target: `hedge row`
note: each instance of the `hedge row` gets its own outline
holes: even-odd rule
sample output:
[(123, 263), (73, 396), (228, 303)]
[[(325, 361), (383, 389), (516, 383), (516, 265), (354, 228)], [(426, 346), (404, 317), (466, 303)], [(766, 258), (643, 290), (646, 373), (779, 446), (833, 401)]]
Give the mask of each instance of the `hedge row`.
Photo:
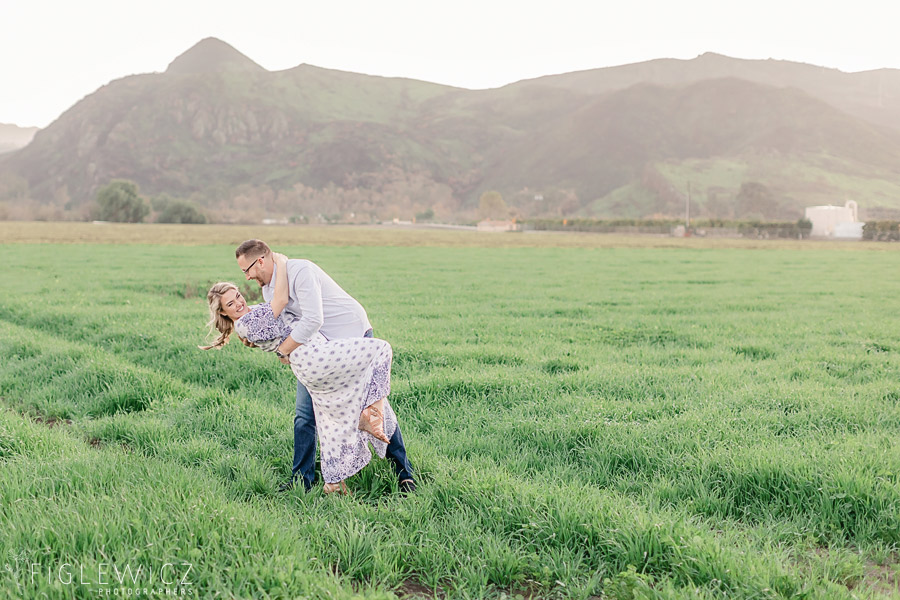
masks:
[(900, 222), (896, 221), (867, 221), (863, 227), (863, 239), (875, 241), (900, 241)]
[[(675, 228), (682, 225), (683, 221), (671, 219), (611, 219), (607, 220), (597, 219), (577, 218), (573, 219), (535, 219), (524, 222), (534, 230), (556, 230), (607, 233), (646, 233), (669, 234)], [(697, 220), (692, 223), (692, 230), (731, 229), (746, 237), (767, 238), (795, 238), (808, 237), (813, 224), (804, 218), (794, 222), (731, 221), (717, 219), (707, 220)]]
[(812, 229), (812, 222), (805, 219), (801, 219), (796, 222), (746, 222), (738, 224), (738, 232), (744, 237), (767, 238), (785, 238), (798, 239), (809, 236)]
[(679, 225), (683, 221), (659, 219), (620, 219), (606, 220), (579, 218), (572, 219), (535, 219), (524, 222), (535, 230), (559, 230), (585, 232), (597, 232), (601, 233), (620, 232), (627, 228), (640, 233), (669, 233), (671, 229)]

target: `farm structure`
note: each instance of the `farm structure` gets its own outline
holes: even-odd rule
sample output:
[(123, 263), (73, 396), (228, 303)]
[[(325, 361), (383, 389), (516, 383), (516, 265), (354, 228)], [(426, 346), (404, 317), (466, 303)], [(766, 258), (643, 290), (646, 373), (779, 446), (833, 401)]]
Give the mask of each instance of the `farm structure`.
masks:
[(807, 207), (805, 211), (805, 218), (812, 222), (811, 235), (815, 237), (829, 237), (845, 239), (861, 239), (863, 223), (858, 220), (858, 204), (852, 200), (848, 200), (843, 207), (830, 205)]

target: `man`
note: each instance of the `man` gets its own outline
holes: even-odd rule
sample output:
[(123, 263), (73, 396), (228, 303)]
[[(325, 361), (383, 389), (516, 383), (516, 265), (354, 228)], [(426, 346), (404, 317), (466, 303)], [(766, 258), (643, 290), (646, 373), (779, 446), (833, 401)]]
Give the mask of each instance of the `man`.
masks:
[[(294, 349), (307, 342), (318, 332), (331, 339), (373, 336), (373, 330), (363, 307), (340, 287), (319, 267), (309, 260), (292, 259), (287, 262), (289, 289), (289, 301), (284, 310), (285, 317), (292, 320), (292, 333), (279, 347), (277, 353), (282, 362), (289, 364), (287, 357)], [(280, 487), (280, 491), (291, 490), (299, 474), (306, 490), (310, 491), (315, 479), (316, 428), (311, 396), (305, 387), (298, 382), (294, 428), (294, 456), (291, 479)], [(275, 266), (269, 246), (261, 240), (251, 239), (242, 243), (235, 251), (238, 266), (244, 273), (247, 280), (255, 280), (260, 286), (265, 300), (270, 302), (274, 294)], [(410, 493), (416, 489), (412, 468), (408, 460), (399, 425), (387, 445), (386, 456), (392, 463), (399, 480), (399, 488), (402, 493)]]

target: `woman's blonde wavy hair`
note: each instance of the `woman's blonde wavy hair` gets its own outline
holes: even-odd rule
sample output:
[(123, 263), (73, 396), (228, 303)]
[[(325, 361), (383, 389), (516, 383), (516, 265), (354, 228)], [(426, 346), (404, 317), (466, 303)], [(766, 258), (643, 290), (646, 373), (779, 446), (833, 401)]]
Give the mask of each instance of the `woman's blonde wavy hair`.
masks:
[(210, 328), (210, 334), (214, 331), (218, 331), (220, 335), (210, 346), (199, 346), (202, 350), (217, 349), (222, 348), (228, 341), (230, 336), (234, 330), (234, 323), (231, 318), (222, 313), (221, 306), (221, 297), (231, 289), (238, 290), (238, 286), (230, 282), (220, 282), (213, 285), (208, 292), (207, 297), (210, 314), (210, 320), (207, 324)]

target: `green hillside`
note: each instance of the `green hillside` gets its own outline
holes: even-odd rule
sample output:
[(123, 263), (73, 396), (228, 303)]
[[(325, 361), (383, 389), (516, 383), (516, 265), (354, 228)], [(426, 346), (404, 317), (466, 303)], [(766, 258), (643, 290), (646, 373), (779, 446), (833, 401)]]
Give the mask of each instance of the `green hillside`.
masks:
[[(900, 196), (889, 191), (900, 187), (896, 165), (900, 163), (900, 134), (861, 122), (797, 90), (767, 87), (735, 79), (722, 79), (696, 83), (686, 87), (665, 87), (643, 84), (603, 96), (530, 136), (522, 153), (510, 154), (496, 172), (498, 185), (525, 180), (531, 188), (541, 189), (554, 184), (573, 187), (590, 211), (608, 216), (641, 216), (652, 213), (679, 214), (684, 201), (671, 197), (685, 192), (688, 180), (701, 186), (710, 177), (709, 186), (733, 197), (744, 180), (775, 186), (785, 197), (784, 211), (764, 216), (775, 218), (802, 212), (802, 206), (841, 201), (847, 196), (886, 206), (895, 205)], [(622, 187), (634, 190), (635, 207), (623, 204)], [(676, 168), (683, 163), (704, 165), (699, 176), (690, 167)], [(667, 185), (681, 189), (667, 195)], [(735, 163), (742, 165), (737, 171), (729, 167)], [(874, 189), (885, 193), (869, 196)], [(654, 168), (664, 162), (666, 169)]]
[(626, 65), (547, 76), (514, 84), (510, 87), (550, 86), (592, 94), (606, 93), (623, 89), (642, 83), (670, 86), (684, 85), (712, 79), (737, 78), (774, 87), (799, 89), (852, 115), (872, 123), (900, 129), (900, 70), (888, 69), (851, 73), (809, 64), (778, 60), (756, 60), (736, 59), (714, 53), (706, 53), (692, 60), (660, 59)]
[[(802, 206), (856, 199), (862, 207), (900, 209), (900, 132), (841, 110), (834, 98), (867, 98), (842, 73), (818, 69), (818, 89), (809, 66), (773, 61), (743, 61), (707, 54), (693, 61), (660, 61), (544, 78), (490, 90), (473, 91), (407, 79), (377, 77), (306, 66), (270, 73), (221, 40), (208, 38), (172, 61), (165, 73), (132, 76), (111, 82), (76, 104), (21, 150), (0, 156), (0, 219), (11, 202), (28, 201), (68, 218), (87, 217), (97, 189), (114, 178), (134, 180), (146, 196), (165, 194), (194, 201), (215, 221), (254, 221), (264, 218), (332, 218), (363, 221), (410, 217), (427, 210), (446, 221), (475, 219), (479, 195), (489, 189), (499, 190), (518, 216), (640, 216), (681, 213), (686, 184), (695, 186), (699, 212), (722, 217), (740, 214), (737, 195), (743, 183), (762, 184), (777, 199), (761, 217), (784, 218), (802, 213)], [(788, 74), (794, 76), (797, 87), (780, 85)], [(726, 70), (731, 77), (710, 77)]]

